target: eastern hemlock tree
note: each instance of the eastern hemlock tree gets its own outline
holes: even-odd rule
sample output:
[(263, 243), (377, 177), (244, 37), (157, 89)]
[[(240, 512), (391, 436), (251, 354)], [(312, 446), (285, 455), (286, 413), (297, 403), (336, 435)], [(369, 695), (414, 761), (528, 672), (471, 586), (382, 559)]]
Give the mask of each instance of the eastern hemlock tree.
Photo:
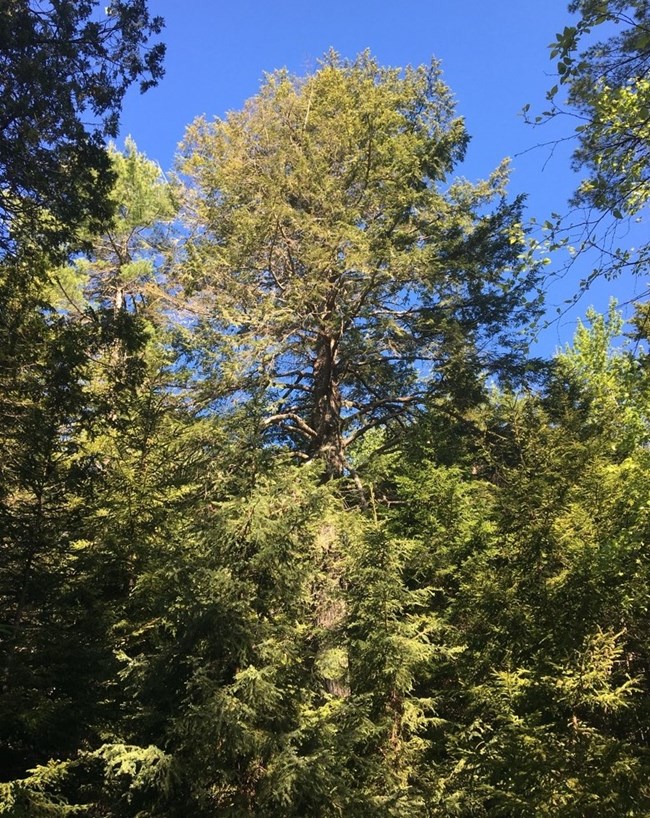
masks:
[(10, 289), (6, 284), (0, 289), (5, 325), (0, 336), (2, 397), (0, 404), (0, 439), (3, 453), (0, 471), (0, 597), (2, 609), (2, 693), (0, 697), (0, 720), (3, 738), (0, 747), (0, 764), (6, 777), (18, 776), (34, 763), (60, 751), (62, 735), (67, 735), (73, 747), (83, 738), (77, 717), (85, 717), (96, 692), (94, 674), (102, 675), (97, 665), (98, 630), (103, 626), (90, 600), (79, 592), (74, 541), (81, 536), (84, 487), (91, 475), (78, 457), (77, 437), (83, 422), (85, 403), (82, 381), (87, 369), (86, 335), (80, 327), (67, 324), (43, 306), (42, 285)]
[[(0, 290), (3, 304), (1, 438), (4, 455), (0, 475), (2, 644), (1, 746), (3, 778), (20, 777), (37, 762), (68, 755), (117, 734), (121, 694), (115, 675), (120, 667), (114, 655), (121, 638), (112, 628), (125, 617), (131, 589), (156, 552), (182, 491), (178, 469), (169, 468), (169, 452), (183, 437), (185, 419), (173, 404), (169, 375), (171, 364), (164, 337), (160, 290), (156, 283), (161, 223), (174, 217), (168, 188), (158, 179), (159, 169), (128, 146), (126, 156), (112, 154), (118, 181), (114, 193), (120, 212), (109, 234), (97, 242), (97, 250), (71, 268), (51, 271), (48, 284), (35, 278), (6, 277)], [(6, 263), (9, 274), (18, 265)]]
[(430, 451), (431, 463), (409, 461), (404, 475), (395, 476), (400, 489), (394, 511), (399, 526), (422, 546), (411, 569), (437, 589), (431, 599), (445, 626), (445, 646), (452, 661), (441, 661), (429, 679), (436, 696), (437, 742), (431, 743), (430, 815), (464, 814), (518, 816), (644, 816), (648, 809), (648, 691), (647, 558), (648, 380), (640, 359), (626, 351), (612, 352), (610, 344), (621, 324), (613, 313), (609, 319), (591, 314), (592, 328), (580, 327), (573, 347), (559, 355), (545, 394), (495, 395), (476, 422), (483, 430), (483, 451), (461, 471), (436, 464), (436, 441)]
[(349, 63), (331, 52), (314, 74), (300, 79), (282, 71), (268, 76), (257, 96), (224, 120), (197, 120), (187, 131), (180, 168), (185, 182), (185, 215), (194, 231), (178, 276), (194, 300), (196, 360), (205, 375), (200, 399), (223, 410), (245, 399), (255, 406), (261, 424), (277, 442), (287, 443), (304, 457), (322, 457), (333, 475), (346, 472), (349, 447), (372, 427), (404, 424), (428, 394), (449, 394), (461, 380), (471, 389), (484, 371), (505, 368), (517, 346), (517, 332), (530, 318), (535, 306), (527, 300), (536, 279), (535, 267), (522, 263), (521, 201), (505, 202), (506, 166), (501, 166), (485, 182), (447, 181), (464, 154), (468, 138), (437, 65), (404, 70), (381, 68), (367, 52)]
[(113, 178), (105, 143), (106, 137), (116, 137), (123, 96), (130, 85), (139, 81), (143, 92), (162, 77), (163, 44), (150, 44), (150, 38), (162, 31), (162, 18), (150, 16), (145, 0), (119, 0), (104, 8), (95, 0), (66, 0), (49, 4), (20, 0), (2, 0), (0, 14), (0, 255), (14, 254), (18, 248), (63, 253), (79, 227), (91, 225), (96, 233), (111, 215), (110, 195)]

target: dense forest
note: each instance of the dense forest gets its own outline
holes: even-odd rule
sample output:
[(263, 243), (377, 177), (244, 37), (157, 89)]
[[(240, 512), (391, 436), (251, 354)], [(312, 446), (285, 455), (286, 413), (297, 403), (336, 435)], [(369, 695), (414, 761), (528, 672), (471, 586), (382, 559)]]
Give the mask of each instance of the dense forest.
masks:
[[(122, 152), (113, 147), (124, 93), (133, 82), (149, 89), (163, 78), (162, 20), (151, 16), (144, 0), (118, 0), (103, 13), (91, 0), (0, 3), (0, 181), (0, 815), (10, 818), (335, 818), (646, 818), (650, 813), (650, 375), (648, 303), (641, 301), (627, 326), (613, 303), (607, 315), (589, 311), (570, 345), (549, 361), (527, 352), (543, 303), (545, 255), (577, 240), (561, 217), (547, 222), (545, 242), (531, 238), (521, 198), (509, 197), (506, 164), (476, 183), (456, 175), (469, 139), (438, 64), (405, 69), (381, 67), (369, 52), (350, 60), (328, 52), (310, 75), (273, 72), (240, 111), (188, 125), (175, 172), (167, 176), (129, 140)], [(578, 126), (575, 162), (584, 174), (571, 205), (583, 212), (574, 265), (601, 247), (591, 276), (648, 275), (648, 247), (611, 247), (611, 225), (646, 214), (650, 197), (650, 8), (646, 0), (573, 0), (574, 23), (559, 34), (551, 55)], [(557, 87), (549, 89), (545, 118), (559, 115)]]

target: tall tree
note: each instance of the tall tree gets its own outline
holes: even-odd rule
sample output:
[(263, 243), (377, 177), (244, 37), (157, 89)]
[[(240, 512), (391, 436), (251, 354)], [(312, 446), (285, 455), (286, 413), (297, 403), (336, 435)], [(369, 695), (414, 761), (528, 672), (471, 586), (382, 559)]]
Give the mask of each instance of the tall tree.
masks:
[(110, 195), (113, 178), (104, 139), (116, 136), (123, 97), (129, 86), (138, 80), (142, 91), (156, 84), (162, 75), (163, 44), (149, 45), (149, 39), (161, 31), (163, 19), (149, 15), (145, 0), (118, 0), (101, 9), (97, 0), (58, 0), (49, 4), (24, 0), (1, 0), (0, 15), (0, 254), (14, 253), (17, 248), (62, 251), (80, 226), (100, 228), (111, 214)]
[(205, 382), (205, 402), (255, 399), (262, 425), (307, 457), (322, 456), (332, 473), (341, 474), (348, 466), (348, 447), (372, 427), (398, 425), (432, 392), (444, 393), (460, 382), (475, 383), (480, 371), (504, 365), (515, 344), (516, 331), (530, 318), (532, 307), (525, 299), (535, 281), (535, 270), (522, 263), (521, 201), (505, 202), (505, 165), (484, 182), (447, 181), (456, 164), (463, 158), (468, 138), (437, 65), (404, 70), (381, 68), (367, 52), (350, 63), (331, 53), (314, 74), (301, 79), (280, 71), (267, 77), (258, 95), (224, 120), (197, 120), (187, 132), (180, 169), (184, 175), (186, 212), (194, 231), (180, 275), (189, 293), (199, 293), (195, 301), (199, 361), (211, 375)]
[[(162, 530), (174, 490), (164, 451), (174, 423), (167, 375), (170, 362), (164, 346), (159, 289), (156, 284), (160, 221), (171, 219), (174, 211), (167, 186), (159, 180), (159, 170), (129, 145), (125, 156), (114, 153), (112, 160), (118, 179), (114, 193), (120, 211), (111, 230), (92, 255), (69, 268), (50, 271), (50, 283), (31, 277), (6, 278), (0, 290), (2, 302), (0, 434), (4, 455), (0, 472), (0, 597), (2, 601), (2, 691), (0, 701), (3, 740), (0, 749), (4, 776), (17, 775), (37, 762), (95, 742), (115, 698), (105, 687), (116, 668), (111, 630), (137, 578), (155, 530)], [(4, 263), (11, 272), (20, 262)]]

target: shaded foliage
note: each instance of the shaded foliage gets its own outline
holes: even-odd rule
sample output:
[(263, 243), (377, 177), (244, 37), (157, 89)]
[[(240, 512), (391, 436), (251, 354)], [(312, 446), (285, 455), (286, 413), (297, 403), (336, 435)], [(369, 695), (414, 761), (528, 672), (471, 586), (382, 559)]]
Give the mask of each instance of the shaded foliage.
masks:
[(112, 217), (110, 194), (114, 179), (105, 145), (105, 137), (116, 136), (123, 97), (129, 86), (138, 81), (142, 91), (156, 84), (162, 75), (163, 44), (149, 45), (150, 37), (162, 31), (162, 18), (150, 16), (145, 0), (119, 0), (102, 10), (96, 0), (67, 0), (47, 4), (20, 0), (2, 0), (0, 12), (0, 255), (48, 250), (57, 255), (77, 247), (76, 230), (90, 226), (95, 233)]
[[(75, 262), (32, 277), (24, 257), (2, 260), (0, 286), (0, 593), (1, 676), (0, 814), (13, 818), (80, 816), (121, 818), (364, 817), (644, 818), (650, 809), (648, 583), (650, 396), (646, 307), (639, 307), (631, 340), (620, 342), (621, 317), (590, 312), (571, 345), (518, 390), (508, 389), (509, 332), (532, 311), (525, 292), (536, 272), (521, 269), (518, 205), (489, 204), (504, 180), (440, 187), (465, 141), (435, 67), (398, 74), (363, 56), (353, 64), (331, 61), (305, 81), (274, 74), (246, 110), (212, 126), (197, 124), (187, 162), (197, 188), (177, 193), (129, 141), (123, 154), (112, 151), (114, 220)], [(316, 433), (317, 392), (322, 386), (345, 447), (327, 435), (300, 442), (301, 423)], [(179, 201), (187, 208), (189, 196), (201, 217), (188, 244), (178, 241)], [(328, 387), (319, 382), (321, 339), (332, 341)], [(506, 315), (516, 317), (486, 354), (478, 346)], [(502, 386), (486, 385), (493, 364), (502, 372)], [(300, 377), (284, 369), (292, 361), (308, 368)], [(340, 107), (345, 115), (332, 130), (330, 115)], [(408, 398), (419, 411), (401, 412)]]

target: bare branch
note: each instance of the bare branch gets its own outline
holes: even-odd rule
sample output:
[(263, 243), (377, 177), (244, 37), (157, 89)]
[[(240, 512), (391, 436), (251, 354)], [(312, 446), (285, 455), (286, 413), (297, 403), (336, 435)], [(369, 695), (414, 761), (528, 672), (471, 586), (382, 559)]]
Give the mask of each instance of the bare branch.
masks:
[(283, 412), (271, 416), (263, 420), (263, 427), (267, 428), (272, 425), (287, 420), (292, 421), (296, 426), (298, 430), (311, 439), (317, 438), (317, 434), (300, 416), (293, 412)]

